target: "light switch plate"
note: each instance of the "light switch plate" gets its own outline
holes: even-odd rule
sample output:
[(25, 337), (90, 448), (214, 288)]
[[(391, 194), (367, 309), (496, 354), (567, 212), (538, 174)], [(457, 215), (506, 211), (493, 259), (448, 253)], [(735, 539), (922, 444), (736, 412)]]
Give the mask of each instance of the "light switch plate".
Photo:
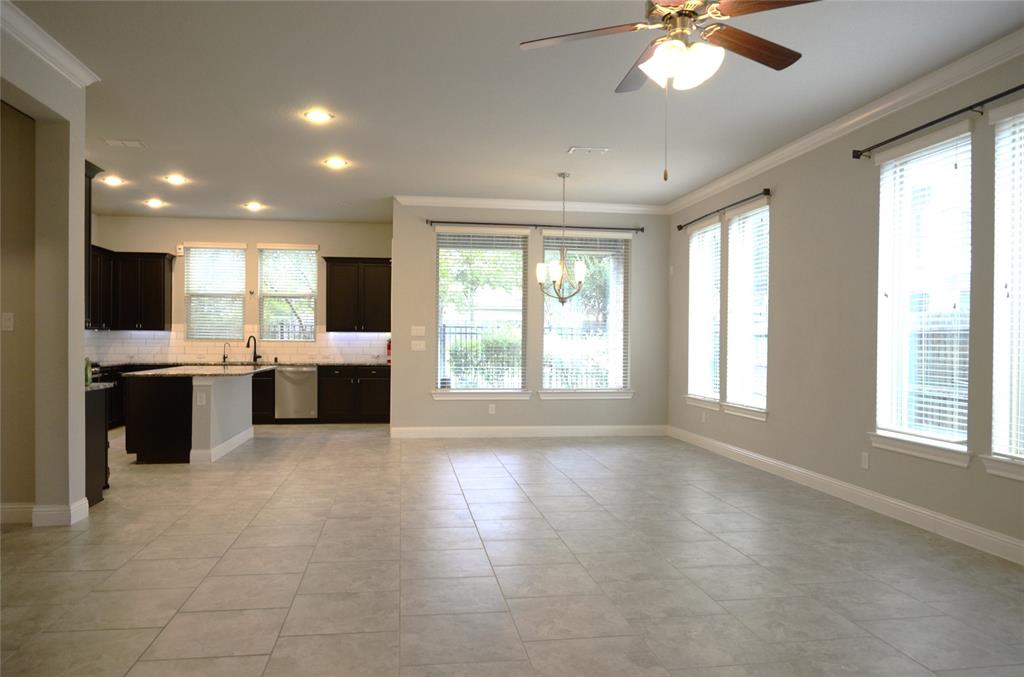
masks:
[(411, 350), (415, 352), (422, 352), (426, 350), (426, 341), (411, 341)]
[(411, 336), (418, 337), (425, 336), (425, 326), (413, 325), (415, 326), (411, 326)]
[(14, 313), (10, 312), (3, 312), (0, 316), (0, 330), (7, 332), (14, 332)]

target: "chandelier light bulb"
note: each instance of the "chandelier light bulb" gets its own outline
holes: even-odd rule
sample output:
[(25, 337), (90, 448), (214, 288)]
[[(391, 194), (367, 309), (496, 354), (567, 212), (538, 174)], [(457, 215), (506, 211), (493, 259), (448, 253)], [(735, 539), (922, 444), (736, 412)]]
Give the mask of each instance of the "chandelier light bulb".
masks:
[(560, 261), (553, 261), (548, 263), (548, 273), (551, 283), (560, 284), (563, 277), (563, 273)]
[(586, 273), (586, 266), (585, 262), (581, 260), (577, 260), (574, 264), (574, 279), (577, 285), (581, 285), (583, 283)]
[(536, 274), (537, 282), (542, 285), (546, 282), (547, 272), (547, 267), (545, 263), (541, 262), (536, 264)]

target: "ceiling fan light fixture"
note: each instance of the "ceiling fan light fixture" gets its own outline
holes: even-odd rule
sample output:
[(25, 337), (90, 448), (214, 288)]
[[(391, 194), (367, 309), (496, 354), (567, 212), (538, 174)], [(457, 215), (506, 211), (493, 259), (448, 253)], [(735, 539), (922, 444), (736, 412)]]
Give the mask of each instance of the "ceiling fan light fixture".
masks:
[(659, 44), (650, 58), (639, 64), (639, 68), (661, 88), (666, 88), (671, 79), (674, 90), (687, 90), (698, 86), (714, 75), (719, 69), (724, 59), (724, 52), (722, 48), (698, 41), (688, 46), (682, 39), (672, 38)]

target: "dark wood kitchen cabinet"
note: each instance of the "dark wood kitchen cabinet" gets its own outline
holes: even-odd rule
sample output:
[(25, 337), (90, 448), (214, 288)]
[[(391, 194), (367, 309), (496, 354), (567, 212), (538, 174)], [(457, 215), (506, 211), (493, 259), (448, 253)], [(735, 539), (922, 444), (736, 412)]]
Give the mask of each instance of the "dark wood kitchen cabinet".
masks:
[(252, 380), (252, 424), (273, 424), (275, 420), (275, 370), (253, 373)]
[(114, 282), (115, 252), (94, 245), (90, 249), (90, 281), (87, 328), (96, 329), (111, 329), (114, 325)]
[(326, 329), (330, 332), (390, 332), (391, 264), (390, 259), (325, 257), (327, 278), (326, 295)]
[(84, 320), (86, 329), (97, 328), (98, 321), (92, 315), (93, 304), (92, 300), (93, 262), (91, 249), (92, 245), (92, 181), (103, 169), (89, 161), (85, 161), (84, 182), (84, 310), (85, 316)]
[(85, 394), (85, 482), (86, 496), (90, 507), (103, 500), (103, 491), (108, 485), (109, 473), (108, 469), (107, 402), (108, 389), (88, 389)]
[(120, 252), (115, 256), (114, 329), (167, 331), (171, 328), (172, 288), (172, 255), (160, 253), (130, 253)]
[(388, 422), (390, 417), (390, 366), (319, 366), (318, 371), (318, 421), (325, 423), (360, 423)]

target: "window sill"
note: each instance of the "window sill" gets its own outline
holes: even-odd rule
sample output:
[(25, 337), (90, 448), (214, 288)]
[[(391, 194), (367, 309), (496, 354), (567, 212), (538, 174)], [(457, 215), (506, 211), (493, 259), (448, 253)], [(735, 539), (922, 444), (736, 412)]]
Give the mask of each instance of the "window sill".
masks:
[(715, 411), (719, 411), (721, 408), (720, 402), (716, 400), (712, 400), (695, 396), (689, 395), (685, 398), (688, 405), (699, 407)]
[(867, 433), (873, 447), (964, 468), (968, 466), (971, 458), (966, 445), (944, 442), (886, 431), (878, 431)]
[(630, 390), (612, 390), (542, 390), (538, 391), (539, 398), (543, 400), (611, 400), (632, 399), (634, 396), (634, 392)]
[(1017, 459), (1005, 456), (987, 455), (980, 456), (988, 474), (1024, 482), (1024, 459)]
[(750, 407), (725, 403), (722, 408), (723, 412), (729, 414), (763, 422), (767, 420), (767, 411)]
[(529, 400), (533, 396), (531, 391), (487, 390), (433, 390), (432, 394), (433, 400), (468, 401), (507, 400)]

